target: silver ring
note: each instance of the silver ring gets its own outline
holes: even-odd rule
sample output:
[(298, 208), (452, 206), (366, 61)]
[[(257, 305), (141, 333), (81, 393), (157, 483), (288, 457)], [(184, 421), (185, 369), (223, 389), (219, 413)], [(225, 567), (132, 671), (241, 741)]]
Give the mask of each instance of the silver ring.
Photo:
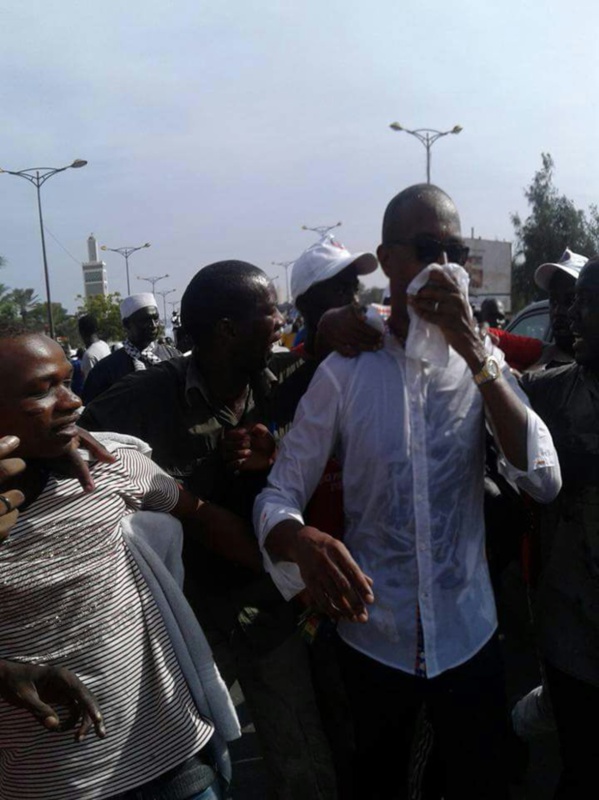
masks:
[(0, 502), (1, 502), (5, 505), (6, 511), (7, 514), (14, 510), (14, 507), (12, 503), (5, 495), (1, 494), (0, 495)]
[(439, 301), (436, 301), (434, 305), (434, 311), (435, 313), (438, 312), (439, 306)]

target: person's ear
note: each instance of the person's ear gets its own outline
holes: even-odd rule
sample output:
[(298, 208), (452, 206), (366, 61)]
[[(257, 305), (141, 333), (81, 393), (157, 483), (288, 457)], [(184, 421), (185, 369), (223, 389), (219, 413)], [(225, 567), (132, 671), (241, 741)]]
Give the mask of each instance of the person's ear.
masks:
[(224, 341), (232, 342), (238, 335), (238, 328), (234, 321), (229, 318), (223, 318), (217, 322), (215, 328), (216, 335)]

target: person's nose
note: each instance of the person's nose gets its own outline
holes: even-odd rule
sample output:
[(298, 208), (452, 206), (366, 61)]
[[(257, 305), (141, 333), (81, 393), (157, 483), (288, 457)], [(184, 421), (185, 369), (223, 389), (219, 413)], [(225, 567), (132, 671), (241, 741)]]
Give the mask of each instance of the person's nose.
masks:
[(63, 413), (69, 413), (81, 407), (82, 403), (81, 399), (67, 386), (63, 385), (59, 390), (56, 406), (59, 411)]
[(277, 332), (281, 330), (284, 326), (285, 322), (283, 317), (280, 311), (277, 308), (277, 311), (275, 319), (275, 329)]

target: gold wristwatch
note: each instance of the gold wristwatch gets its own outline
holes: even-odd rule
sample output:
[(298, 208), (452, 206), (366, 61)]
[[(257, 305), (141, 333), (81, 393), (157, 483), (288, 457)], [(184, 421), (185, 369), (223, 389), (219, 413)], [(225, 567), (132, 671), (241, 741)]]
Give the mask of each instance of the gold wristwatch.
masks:
[(483, 363), (481, 368), (473, 377), (475, 383), (480, 386), (493, 381), (499, 378), (501, 374), (501, 369), (498, 361), (493, 355), (487, 355)]

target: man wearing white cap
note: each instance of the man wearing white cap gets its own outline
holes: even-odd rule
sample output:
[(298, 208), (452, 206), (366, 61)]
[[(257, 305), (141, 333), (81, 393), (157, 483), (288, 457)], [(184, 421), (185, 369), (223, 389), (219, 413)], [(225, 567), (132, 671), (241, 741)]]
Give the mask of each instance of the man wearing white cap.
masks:
[[(596, 764), (599, 752), (597, 737), (591, 733), (599, 708), (599, 558), (598, 554), (599, 506), (599, 441), (597, 430), (599, 370), (599, 258), (593, 256), (581, 270), (574, 287), (574, 300), (569, 309), (574, 361), (557, 368), (524, 375), (522, 381), (532, 406), (549, 428), (559, 456), (563, 477), (563, 489), (553, 504), (542, 510), (540, 525), (543, 562), (535, 599), (535, 620), (539, 650), (546, 666), (545, 676), (559, 736), (563, 770), (555, 798), (583, 800), (597, 796)], [(560, 270), (552, 270), (551, 289)], [(535, 277), (545, 268), (559, 265), (543, 265)]]
[(327, 236), (303, 252), (293, 265), (290, 282), (293, 301), (305, 320), (307, 337), (304, 348), (306, 353), (313, 357), (315, 353), (315, 341), (318, 324), (323, 314), (328, 310), (356, 302), (359, 284), (359, 276), (371, 273), (377, 269), (378, 263), (373, 253), (351, 253), (332, 236)]
[(125, 298), (120, 305), (120, 314), (127, 336), (121, 348), (105, 358), (91, 371), (84, 384), (83, 395), (84, 402), (88, 403), (126, 375), (132, 372), (144, 370), (153, 365), (180, 355), (178, 349), (165, 344), (159, 344), (155, 341), (159, 324), (159, 317), (156, 299), (152, 293), (140, 293)]
[(549, 296), (549, 312), (554, 338), (554, 344), (543, 352), (539, 365), (548, 368), (570, 363), (574, 360), (573, 346), (574, 340), (568, 316), (568, 310), (574, 300), (574, 293), (575, 283), (582, 268), (587, 262), (587, 257), (573, 252), (567, 247), (558, 262), (545, 263), (539, 266), (535, 272), (534, 279), (537, 286), (547, 292)]

